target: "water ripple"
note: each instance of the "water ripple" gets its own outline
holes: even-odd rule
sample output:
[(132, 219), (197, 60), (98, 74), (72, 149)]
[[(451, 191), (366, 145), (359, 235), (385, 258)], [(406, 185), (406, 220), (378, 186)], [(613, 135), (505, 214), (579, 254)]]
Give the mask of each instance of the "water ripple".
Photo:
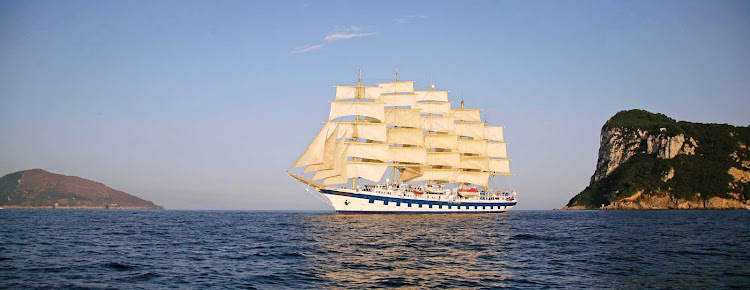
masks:
[(750, 211), (565, 212), (557, 211), (518, 211), (497, 215), (423, 215), (341, 216), (321, 213), (187, 211), (2, 210), (0, 219), (0, 288), (245, 288), (254, 289), (277, 288), (506, 288), (740, 288), (750, 284), (750, 255), (747, 250), (750, 245)]

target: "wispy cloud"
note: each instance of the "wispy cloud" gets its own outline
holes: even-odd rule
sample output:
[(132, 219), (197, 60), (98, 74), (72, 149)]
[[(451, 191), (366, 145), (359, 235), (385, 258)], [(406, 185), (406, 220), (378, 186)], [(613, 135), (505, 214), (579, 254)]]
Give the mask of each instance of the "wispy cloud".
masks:
[(426, 19), (429, 17), (425, 15), (407, 15), (393, 20), (397, 24), (403, 24), (415, 21), (415, 20), (419, 20)]
[(351, 26), (337, 32), (327, 34), (324, 38), (324, 43), (308, 45), (301, 47), (293, 49), (290, 53), (295, 54), (305, 53), (319, 49), (326, 45), (328, 43), (334, 41), (348, 39), (363, 37), (375, 35), (377, 32), (368, 32), (364, 33), (360, 32), (361, 28), (357, 26)]
[(321, 44), (315, 44), (311, 45), (307, 45), (302, 47), (296, 48), (291, 51), (292, 54), (296, 54), (309, 52), (315, 50), (322, 48), (325, 45)]
[(362, 37), (374, 35), (376, 34), (376, 32), (373, 32), (369, 33), (334, 33), (328, 34), (325, 38), (326, 41), (338, 40)]

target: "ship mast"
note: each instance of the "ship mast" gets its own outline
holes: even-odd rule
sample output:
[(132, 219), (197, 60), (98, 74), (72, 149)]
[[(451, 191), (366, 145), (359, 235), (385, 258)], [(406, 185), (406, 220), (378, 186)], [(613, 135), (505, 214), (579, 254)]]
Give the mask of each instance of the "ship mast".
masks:
[[(392, 167), (393, 171), (393, 182), (394, 184), (398, 184), (397, 176), (397, 172), (401, 169), (398, 166), (399, 161), (394, 161), (394, 166)], [(398, 65), (396, 65), (395, 70), (395, 82), (398, 82)], [(394, 109), (398, 109), (398, 106), (394, 106)], [(394, 128), (398, 128), (397, 124)], [(398, 145), (393, 145), (396, 146)]]
[[(430, 86), (429, 90), (431, 93), (434, 89), (434, 86), (433, 81), (432, 74), (430, 74)], [(428, 180), (428, 185), (432, 185), (433, 184), (433, 180)], [(434, 132), (432, 131), (428, 131), (428, 134), (432, 134)], [(430, 113), (427, 115), (431, 116), (434, 114)], [(428, 149), (430, 151), (434, 149)]]
[[(358, 71), (358, 83), (355, 95), (356, 99), (359, 104), (361, 97), (362, 84), (361, 67)], [(353, 177), (352, 180), (352, 190), (356, 189), (356, 183), (357, 177)], [(356, 115), (355, 123), (359, 123), (360, 121), (360, 115)], [(352, 159), (353, 161), (357, 161), (357, 157), (353, 157)], [(356, 138), (355, 136), (355, 140), (356, 142)]]

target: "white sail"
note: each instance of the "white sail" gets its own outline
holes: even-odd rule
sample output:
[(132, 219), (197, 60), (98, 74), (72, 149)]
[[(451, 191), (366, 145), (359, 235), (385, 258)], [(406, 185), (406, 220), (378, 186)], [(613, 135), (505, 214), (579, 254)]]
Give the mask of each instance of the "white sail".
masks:
[(474, 169), (484, 171), (489, 171), (489, 158), (485, 156), (460, 156), (460, 164), (459, 168), (464, 169)]
[(453, 109), (452, 111), (451, 109), (451, 114), (454, 118), (456, 120), (472, 122), (480, 122), (481, 120), (480, 113), (480, 109)]
[(458, 140), (456, 135), (444, 134), (424, 134), (424, 146), (427, 148), (433, 148), (448, 149), (452, 151), (458, 151)]
[(381, 96), (382, 90), (380, 87), (364, 87), (364, 93), (362, 98), (376, 100)]
[(424, 164), (427, 162), (426, 152), (424, 148), (420, 147), (388, 147), (388, 161), (401, 162), (413, 163)]
[(413, 85), (414, 81), (402, 81), (398, 82), (379, 83), (378, 85), (381, 89), (381, 94), (398, 93), (413, 93), (414, 91)]
[(432, 101), (447, 102), (448, 100), (448, 92), (450, 91), (438, 91), (432, 90), (434, 91), (414, 91), (417, 96), (417, 101)]
[(476, 122), (478, 123), (459, 122), (455, 124), (454, 132), (458, 135), (470, 137), (477, 139), (484, 139), (485, 135), (485, 130), (484, 123)]
[(378, 102), (349, 102), (335, 101), (331, 103), (331, 110), (329, 116), (329, 121), (343, 116), (353, 116), (357, 115), (370, 117), (378, 120), (382, 122), (385, 119), (384, 114), (384, 103)]
[(436, 132), (442, 132), (449, 133), (453, 132), (454, 128), (454, 121), (452, 117), (438, 116), (421, 116), (421, 127), (426, 130)]
[(387, 143), (392, 144), (402, 144), (420, 146), (424, 145), (424, 138), (422, 129), (416, 128), (392, 128), (387, 130)]
[(332, 177), (327, 178), (321, 183), (324, 185), (344, 184), (345, 184), (348, 182), (346, 178), (342, 176), (334, 176)]
[(464, 171), (463, 170), (458, 173), (455, 182), (466, 183), (478, 185), (487, 187), (489, 178), (489, 173), (485, 172)]
[(389, 149), (388, 144), (374, 143), (350, 142), (345, 142), (348, 146), (345, 155), (348, 157), (352, 157), (369, 159), (383, 161), (387, 161), (389, 152), (388, 154)]
[(355, 99), (360, 98), (358, 99), (380, 100), (381, 88), (376, 86), (335, 86), (336, 90), (335, 100)]
[(422, 114), (440, 114), (444, 116), (450, 116), (450, 110), (451, 103), (447, 102), (417, 102), (412, 108), (420, 109)]
[(335, 132), (335, 127), (326, 123), (293, 166), (294, 167), (304, 166), (309, 165), (323, 163), (323, 158), (326, 140)]
[(487, 156), (487, 140), (467, 139), (459, 139), (458, 142), (459, 152), (466, 153), (477, 154)]
[(330, 169), (323, 169), (325, 170), (320, 170), (316, 172), (314, 176), (312, 178), (313, 180), (317, 180), (324, 179), (336, 176), (340, 176), (341, 175), (341, 171), (340, 170)]
[(309, 165), (304, 169), (303, 173), (307, 173), (321, 170), (330, 169), (330, 166), (322, 163), (318, 163), (320, 164), (313, 164)]
[(416, 103), (416, 99), (417, 95), (413, 94), (391, 94), (389, 95), (381, 95), (381, 102), (385, 103), (385, 106), (396, 106), (403, 107), (408, 106), (413, 107)]
[(507, 143), (501, 142), (487, 142), (487, 155), (491, 157), (505, 158), (509, 157), (507, 155)]
[[(332, 166), (318, 170), (312, 180), (316, 180), (333, 177), (345, 173), (345, 165), (348, 157), (347, 157), (349, 145), (350, 142), (337, 141), (335, 147), (333, 155), (333, 159)], [(346, 180), (346, 175), (342, 177)]]
[(421, 126), (420, 110), (416, 109), (386, 109), (384, 115), (385, 113), (385, 119), (384, 124), (391, 126), (408, 127), (415, 128), (420, 128)]
[(355, 161), (347, 161), (347, 157), (355, 157), (361, 160), (376, 160), (374, 159), (387, 160), (388, 148), (387, 144), (364, 143), (356, 142), (337, 142), (333, 169), (321, 170), (316, 173), (312, 180), (325, 179), (323, 185), (347, 183), (345, 179), (361, 177), (375, 182), (379, 181), (388, 166), (386, 163), (374, 161), (369, 162)]
[[(319, 170), (330, 169), (333, 167), (334, 152), (336, 147), (336, 136), (339, 131), (337, 127), (333, 127), (332, 131), (329, 129), (327, 134), (330, 134), (325, 141), (321, 157), (323, 161), (322, 163), (310, 164), (305, 168), (304, 173), (306, 173)], [(330, 128), (332, 126), (327, 126)]]
[(486, 126), (485, 129), (485, 136), (487, 140), (504, 142), (503, 127), (499, 126), (498, 126)]
[(424, 168), (422, 167), (405, 167), (404, 169), (398, 178), (399, 181), (408, 182), (413, 180), (414, 179), (423, 175)]
[(489, 171), (495, 172), (498, 173), (504, 173), (509, 174), (510, 172), (509, 160), (507, 159), (497, 159), (491, 158), (493, 159), (489, 159)]
[(427, 165), (434, 166), (447, 166), (455, 168), (459, 168), (461, 157), (459, 152), (427, 152)]
[(353, 122), (329, 122), (329, 124), (335, 125), (339, 128), (337, 136), (338, 139), (347, 138), (358, 138), (383, 142), (387, 141), (386, 128), (386, 124), (382, 123)]
[(440, 169), (424, 168), (422, 174), (423, 175), (411, 179), (411, 181), (430, 181), (428, 180), (447, 182), (455, 182), (457, 178), (460, 173), (459, 170), (453, 169)]
[(340, 131), (338, 127), (335, 127), (332, 133), (326, 140), (324, 144), (323, 157), (323, 165), (329, 168), (333, 168), (334, 164), (334, 155), (336, 147), (336, 141), (339, 130)]
[(359, 177), (375, 182), (379, 182), (389, 165), (385, 163), (365, 162), (358, 162), (348, 161), (346, 165), (346, 177), (351, 178)]

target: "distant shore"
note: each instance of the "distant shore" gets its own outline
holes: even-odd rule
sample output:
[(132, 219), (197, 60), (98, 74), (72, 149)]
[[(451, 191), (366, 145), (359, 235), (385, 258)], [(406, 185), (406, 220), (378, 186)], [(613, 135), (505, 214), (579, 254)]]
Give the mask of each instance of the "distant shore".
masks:
[(67, 210), (65, 209), (72, 210), (78, 209), (97, 210), (164, 210), (163, 206), (160, 208), (142, 207), (109, 207), (109, 208), (102, 206), (97, 207), (89, 206), (59, 206), (55, 207), (51, 206), (30, 206), (8, 205), (4, 205), (0, 207), (0, 208), (5, 209), (49, 209), (51, 210), (56, 209)]

